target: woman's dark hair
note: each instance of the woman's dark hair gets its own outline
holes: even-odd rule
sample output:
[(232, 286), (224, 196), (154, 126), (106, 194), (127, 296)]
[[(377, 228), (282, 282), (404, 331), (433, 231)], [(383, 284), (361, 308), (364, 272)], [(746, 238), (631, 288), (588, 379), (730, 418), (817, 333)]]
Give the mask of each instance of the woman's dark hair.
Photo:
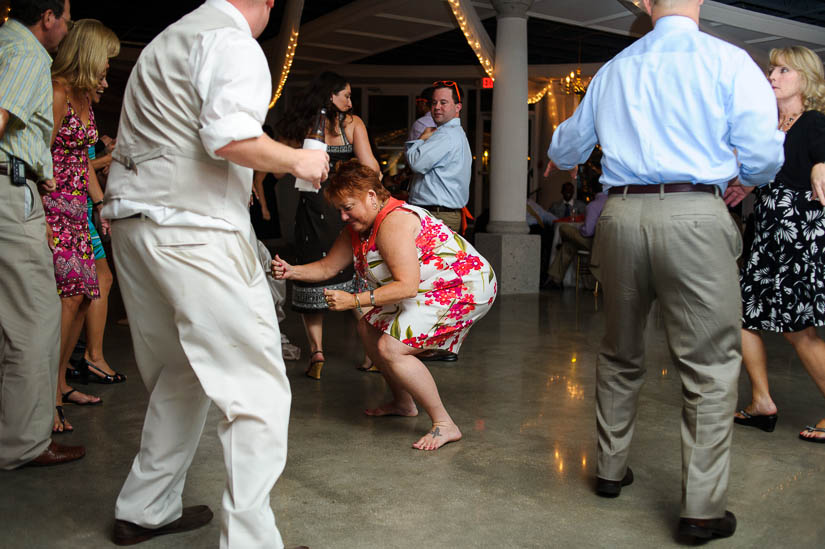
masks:
[(384, 200), (390, 198), (390, 193), (382, 184), (376, 171), (360, 163), (358, 159), (354, 158), (347, 161), (339, 161), (330, 175), (323, 193), (329, 202), (346, 196), (366, 194), (370, 189), (375, 192), (379, 199)]
[[(276, 125), (276, 129), (280, 138), (301, 143), (308, 134), (320, 108), (326, 108), (327, 118), (333, 126), (340, 113), (331, 100), (331, 96), (345, 89), (349, 83), (344, 77), (332, 72), (323, 72), (311, 81), (304, 89), (299, 92), (297, 97), (289, 107), (284, 116)], [(343, 131), (345, 123), (341, 122), (341, 130)]]
[(10, 0), (10, 18), (14, 19), (26, 26), (31, 26), (37, 23), (41, 17), (47, 10), (51, 10), (57, 18), (62, 18), (65, 6), (65, 0)]

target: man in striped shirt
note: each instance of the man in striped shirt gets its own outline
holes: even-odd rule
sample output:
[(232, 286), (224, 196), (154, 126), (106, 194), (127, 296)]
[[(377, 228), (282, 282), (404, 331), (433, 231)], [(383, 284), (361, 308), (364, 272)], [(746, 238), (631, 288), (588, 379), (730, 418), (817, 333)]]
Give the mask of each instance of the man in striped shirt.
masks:
[(0, 273), (4, 274), (0, 288), (0, 469), (12, 469), (24, 465), (53, 465), (82, 458), (86, 449), (55, 444), (51, 439), (54, 414), (59, 346), (60, 306), (55, 284), (52, 256), (46, 238), (45, 215), (37, 189), (47, 192), (54, 189), (53, 168), (50, 147), (53, 124), (50, 50), (55, 50), (71, 25), (69, 0), (11, 0), (11, 17), (0, 29), (0, 250)]

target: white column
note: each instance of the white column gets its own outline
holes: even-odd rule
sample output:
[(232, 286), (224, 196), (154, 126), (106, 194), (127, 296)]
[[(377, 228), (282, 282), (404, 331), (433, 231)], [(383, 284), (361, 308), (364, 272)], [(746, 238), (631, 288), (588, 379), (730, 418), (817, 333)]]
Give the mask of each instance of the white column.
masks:
[(527, 12), (533, 0), (493, 0), (493, 4), (498, 13), (495, 67), (495, 83), (493, 95), (492, 127), (490, 160), (491, 164), (490, 213), (489, 231), (494, 233), (527, 234), (528, 230), (525, 218), (525, 203), (527, 188), (528, 158), (528, 111), (527, 98), (528, 74), (527, 51)]
[(526, 222), (526, 201), (528, 162), (528, 109), (527, 22), (526, 13), (533, 0), (491, 0), (498, 14), (493, 102), (491, 146), (490, 219), (487, 233), (477, 233), (475, 242), (478, 250), (489, 260), (497, 274), (500, 294), (519, 294), (534, 293), (539, 290), (540, 265), (540, 235), (530, 235)]

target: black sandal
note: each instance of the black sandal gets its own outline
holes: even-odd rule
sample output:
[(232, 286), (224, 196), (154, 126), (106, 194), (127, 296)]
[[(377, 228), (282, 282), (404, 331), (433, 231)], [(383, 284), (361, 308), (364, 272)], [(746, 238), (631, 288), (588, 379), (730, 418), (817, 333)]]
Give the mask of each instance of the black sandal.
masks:
[(55, 407), (58, 415), (58, 418), (63, 428), (62, 430), (55, 430), (53, 427), (52, 434), (70, 433), (74, 431), (73, 427), (66, 429), (66, 421), (64, 412), (63, 407), (59, 405)]
[(88, 381), (101, 384), (110, 384), (121, 383), (126, 380), (126, 376), (117, 372), (113, 375), (106, 373), (92, 363), (85, 359), (86, 370), (89, 372), (87, 376)]
[(738, 411), (743, 417), (734, 416), (734, 422), (740, 425), (756, 427), (766, 432), (774, 432), (778, 418), (778, 414), (766, 415), (753, 415), (745, 411), (745, 408)]

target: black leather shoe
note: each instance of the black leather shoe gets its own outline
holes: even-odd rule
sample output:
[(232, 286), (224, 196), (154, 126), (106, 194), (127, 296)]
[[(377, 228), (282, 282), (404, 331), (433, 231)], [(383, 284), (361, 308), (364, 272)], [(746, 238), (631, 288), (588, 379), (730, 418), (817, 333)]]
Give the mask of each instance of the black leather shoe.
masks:
[(737, 522), (734, 514), (729, 511), (725, 511), (725, 516), (721, 518), (711, 519), (702, 519), (680, 518), (678, 528), (678, 532), (680, 536), (702, 539), (710, 539), (716, 537), (723, 538), (732, 536), (736, 530)]
[(607, 480), (596, 476), (596, 492), (599, 496), (613, 498), (619, 496), (623, 486), (627, 486), (633, 483), (634, 477), (632, 470), (628, 467), (622, 480), (620, 481)]
[(417, 358), (423, 361), (433, 361), (454, 362), (458, 360), (457, 354), (447, 351), (426, 351), (419, 354)]
[(197, 529), (209, 523), (213, 517), (213, 513), (208, 506), (201, 505), (183, 508), (181, 517), (166, 525), (154, 529), (146, 528), (130, 522), (121, 520), (115, 520), (112, 541), (117, 545), (133, 545), (153, 538), (162, 535), (178, 533)]

